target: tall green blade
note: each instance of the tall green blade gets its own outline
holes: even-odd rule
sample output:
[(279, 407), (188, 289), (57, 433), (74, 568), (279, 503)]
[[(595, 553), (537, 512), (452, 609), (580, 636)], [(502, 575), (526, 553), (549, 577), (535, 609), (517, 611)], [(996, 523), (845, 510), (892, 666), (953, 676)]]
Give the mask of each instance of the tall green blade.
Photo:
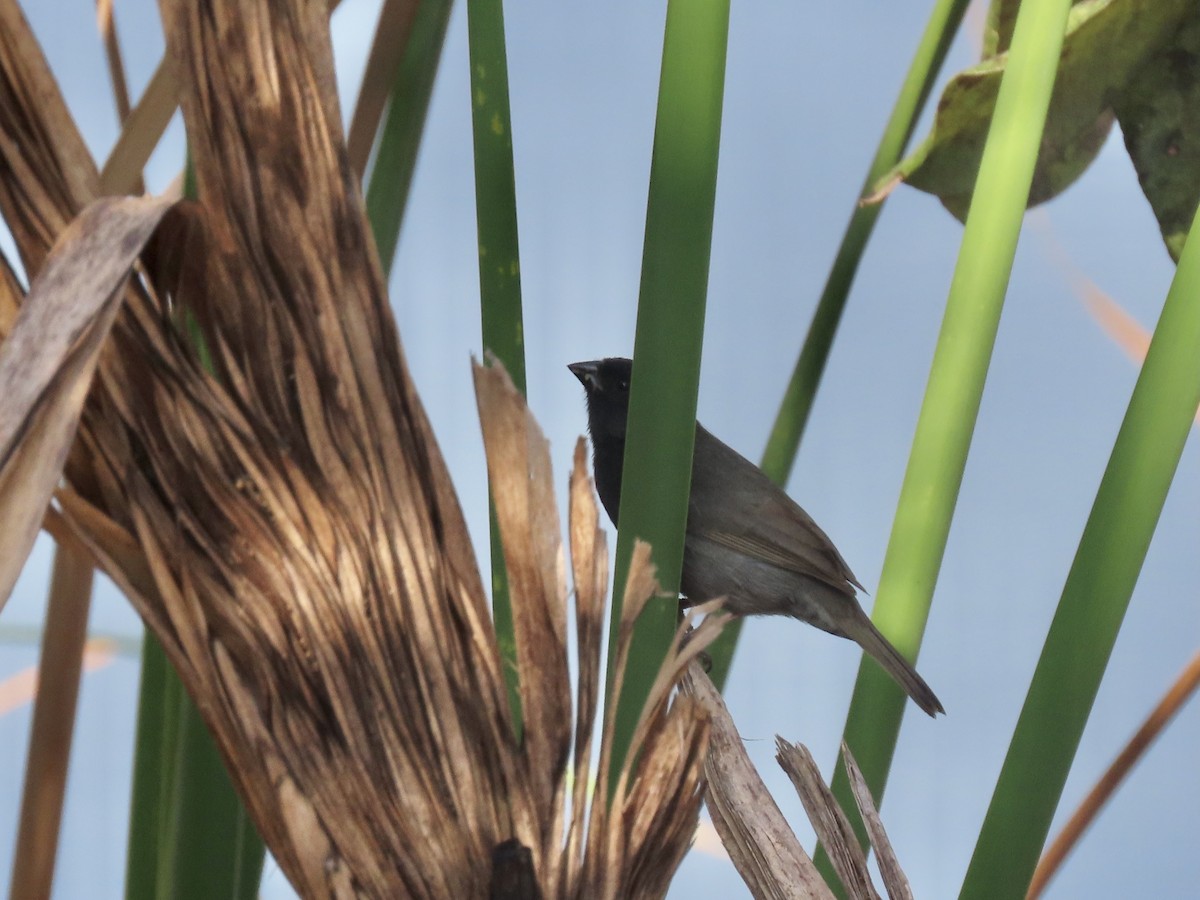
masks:
[[(1021, 5), (1007, 70), (1000, 88), (927, 385), (873, 611), (874, 621), (903, 654), (913, 660), (919, 647), (950, 526), (982, 394), (1056, 72), (1070, 0), (1041, 0)], [(876, 798), (883, 792), (907, 698), (872, 660), (863, 659), (844, 735)], [(832, 787), (865, 846), (866, 834), (852, 798), (844, 766), (839, 765)]]
[(211, 900), (224, 897), (251, 900), (257, 897), (263, 862), (263, 845), (230, 783), (222, 759), (195, 706), (184, 696), (186, 702), (180, 706), (178, 756), (173, 765), (174, 777), (171, 792), (174, 801), (164, 823), (162, 846), (166, 864), (163, 870), (166, 876), (159, 895), (182, 900)]
[(674, 632), (689, 487), (715, 194), (729, 16), (729, 0), (671, 0), (668, 4), (652, 163), (635, 344), (635, 362), (621, 501), (611, 634), (616, 634), (621, 612), (622, 593), (635, 537), (651, 543), (660, 583), (669, 596), (650, 602), (637, 623), (617, 712), (611, 772), (620, 772), (638, 717)]
[[(503, 363), (518, 390), (525, 394), (526, 385), (515, 182), (502, 0), (467, 0), (469, 43), (483, 349)], [(502, 546), (493, 505), (489, 504), (493, 614), (514, 720), (520, 732), (521, 712), (512, 610)]]
[(162, 858), (161, 838), (171, 785), (174, 781), (174, 764), (178, 755), (178, 695), (183, 690), (158, 641), (148, 631), (143, 641), (139, 705), (136, 734), (125, 895), (128, 900), (150, 900), (159, 896), (159, 870)]
[(393, 86), (366, 195), (367, 214), (385, 275), (389, 273), (393, 262), (429, 104), (452, 5), (450, 0), (421, 0), (416, 12), (408, 44)]
[(1196, 216), (1179, 261), (1179, 266), (1089, 516), (995, 790), (960, 896), (964, 898), (1023, 898), (1032, 876), (1162, 509), (1200, 400), (1200, 215)]
[[(855, 207), (816, 308), (814, 316), (776, 418), (762, 461), (762, 468), (779, 486), (788, 480), (857, 269), (882, 208), (882, 203)], [(970, 0), (938, 0), (916, 51), (866, 177), (862, 195), (901, 159)], [(709, 649), (712, 665), (710, 676), (719, 689), (725, 685), (742, 624), (740, 620), (731, 624)]]
[(257, 895), (266, 849), (231, 785), (220, 756), (195, 707), (156, 639), (148, 633), (143, 642), (143, 663), (137, 728), (125, 897), (129, 900), (149, 898), (230, 898), (234, 900), (253, 900)]
[(483, 341), (484, 351), (495, 355), (504, 365), (519, 390), (526, 391), (516, 197), (502, 0), (467, 0), (471, 82), (477, 222)]

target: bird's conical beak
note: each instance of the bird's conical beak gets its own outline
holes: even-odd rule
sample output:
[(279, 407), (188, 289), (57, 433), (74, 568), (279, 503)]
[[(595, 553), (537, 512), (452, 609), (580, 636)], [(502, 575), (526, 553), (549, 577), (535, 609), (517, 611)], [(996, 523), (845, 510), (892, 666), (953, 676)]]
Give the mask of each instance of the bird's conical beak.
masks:
[(569, 364), (568, 368), (586, 388), (590, 390), (597, 385), (598, 362), (594, 361), (588, 361)]

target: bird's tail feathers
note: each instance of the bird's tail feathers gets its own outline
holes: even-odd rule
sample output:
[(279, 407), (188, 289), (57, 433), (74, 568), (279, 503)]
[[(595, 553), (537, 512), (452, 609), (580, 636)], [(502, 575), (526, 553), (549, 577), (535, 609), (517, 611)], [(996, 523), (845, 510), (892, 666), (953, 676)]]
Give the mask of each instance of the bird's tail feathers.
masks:
[(919, 707), (931, 717), (946, 711), (932, 690), (911, 664), (878, 630), (864, 612), (860, 610), (851, 622), (842, 624), (846, 635), (860, 645), (898, 684)]

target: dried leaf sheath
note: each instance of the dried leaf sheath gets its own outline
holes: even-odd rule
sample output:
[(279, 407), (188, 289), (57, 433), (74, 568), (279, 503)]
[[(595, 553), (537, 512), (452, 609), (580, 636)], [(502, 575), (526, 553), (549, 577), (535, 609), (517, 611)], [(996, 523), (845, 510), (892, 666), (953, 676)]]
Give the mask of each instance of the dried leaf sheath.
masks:
[[(475, 366), (475, 387), (483, 425), (491, 489), (503, 541), (511, 594), (522, 707), (525, 711), (524, 742), (535, 807), (562, 812), (564, 803), (561, 778), (570, 748), (571, 724), (570, 684), (566, 648), (566, 586), (548, 445), (519, 394), (505, 375)], [(541, 858), (541, 851), (559, 840), (561, 822), (557, 815), (541, 823), (549, 831), (521, 836), (533, 854), (535, 869), (544, 869), (548, 861)]]
[(603, 623), (606, 612), (608, 555), (606, 538), (598, 523), (598, 508), (589, 475), (586, 441), (581, 437), (576, 444), (570, 485), (569, 508), (570, 544), (576, 607), (578, 674), (578, 703), (573, 754), (571, 816), (563, 867), (565, 883), (575, 884), (580, 872), (585, 836), (584, 816), (588, 800), (589, 772), (595, 723), (599, 702)]

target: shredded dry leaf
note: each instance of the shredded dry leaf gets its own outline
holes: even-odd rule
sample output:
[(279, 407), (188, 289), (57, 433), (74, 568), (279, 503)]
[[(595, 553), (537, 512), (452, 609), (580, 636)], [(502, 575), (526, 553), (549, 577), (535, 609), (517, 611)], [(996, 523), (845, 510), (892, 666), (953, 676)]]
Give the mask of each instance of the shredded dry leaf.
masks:
[(694, 666), (685, 681), (685, 689), (712, 711), (712, 734), (705, 768), (708, 784), (706, 803), (714, 826), (732, 861), (753, 895), (761, 900), (830, 900), (833, 896), (822, 877), (794, 834), (746, 753), (741, 737), (718, 691), (704, 673)]
[(859, 766), (845, 741), (841, 745), (843, 759), (857, 806), (863, 818), (879, 867), (882, 881), (891, 900), (913, 900), (913, 894), (883, 825), (869, 788)]
[[(831, 898), (833, 894), (794, 835), (746, 754), (742, 741), (718, 692), (704, 673), (694, 666), (684, 681), (684, 690), (710, 709), (712, 735), (705, 769), (708, 782), (707, 806), (714, 825), (730, 857), (755, 898), (774, 900), (781, 898)], [(871, 879), (865, 853), (807, 749), (777, 737), (777, 759), (795, 786), (820, 842), (824, 845), (848, 896), (857, 900), (879, 900)], [(858, 805), (877, 853), (884, 884), (891, 900), (911, 900), (911, 890), (895, 855), (858, 767), (848, 749), (842, 746)]]
[[(777, 736), (777, 760), (792, 781), (821, 842), (827, 850), (830, 860), (851, 897), (872, 900), (880, 897), (872, 882), (866, 858), (844, 813), (824, 781), (809, 751), (801, 744), (791, 744)], [(885, 889), (892, 900), (911, 900), (911, 889), (891, 845), (865, 781), (848, 747), (843, 742), (842, 749), (857, 807), (866, 824), (871, 843), (876, 852)]]
[(832, 864), (848, 894), (858, 900), (878, 900), (879, 896), (871, 881), (865, 854), (860, 846), (847, 818), (829, 789), (807, 748), (801, 744), (793, 744), (776, 737), (777, 760), (791, 780), (821, 843), (825, 848)]

